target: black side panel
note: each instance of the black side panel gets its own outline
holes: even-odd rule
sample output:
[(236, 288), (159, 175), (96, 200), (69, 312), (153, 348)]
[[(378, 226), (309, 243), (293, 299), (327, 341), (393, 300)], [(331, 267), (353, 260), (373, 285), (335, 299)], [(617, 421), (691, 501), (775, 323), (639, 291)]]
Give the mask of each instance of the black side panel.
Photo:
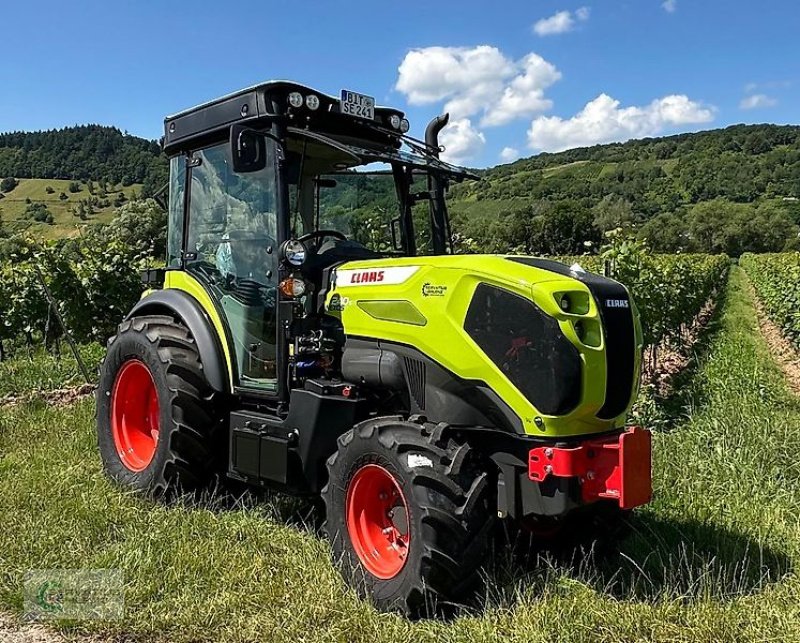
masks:
[(621, 414), (629, 403), (634, 385), (635, 341), (635, 333), (629, 293), (623, 285), (615, 281), (593, 273), (573, 271), (566, 265), (555, 261), (536, 258), (514, 257), (509, 259), (513, 261), (573, 278), (587, 285), (596, 301), (600, 312), (606, 345), (607, 375), (607, 386), (605, 403), (596, 416), (602, 419), (611, 419)]
[(578, 349), (564, 336), (557, 320), (547, 315), (532, 302), (508, 291), (486, 284), (480, 284), (476, 289), (464, 322), (464, 329), (522, 394), (541, 412), (550, 415), (564, 415), (576, 408), (581, 399), (582, 365)]
[(406, 411), (413, 414), (421, 414), (435, 422), (446, 422), (453, 426), (473, 426), (493, 427), (512, 433), (525, 434), (524, 428), (521, 420), (496, 393), (483, 382), (463, 380), (413, 347), (384, 341), (348, 337), (342, 359), (342, 370), (346, 379), (368, 387), (407, 391), (410, 407)]
[(167, 289), (154, 292), (137, 302), (125, 319), (129, 319), (136, 316), (164, 314), (178, 318), (187, 326), (197, 345), (206, 379), (213, 389), (219, 392), (225, 392), (229, 390), (226, 365), (220, 341), (216, 336), (212, 323), (197, 300), (185, 292), (173, 289)]
[(289, 415), (284, 419), (251, 411), (236, 411), (230, 414), (231, 426), (229, 476), (253, 483), (269, 483), (296, 493), (318, 493), (326, 481), (325, 461), (335, 451), (337, 438), (368, 416), (369, 404), (366, 400), (347, 398), (336, 392), (333, 387), (329, 390), (321, 380), (317, 387), (323, 394), (308, 390), (292, 389)]

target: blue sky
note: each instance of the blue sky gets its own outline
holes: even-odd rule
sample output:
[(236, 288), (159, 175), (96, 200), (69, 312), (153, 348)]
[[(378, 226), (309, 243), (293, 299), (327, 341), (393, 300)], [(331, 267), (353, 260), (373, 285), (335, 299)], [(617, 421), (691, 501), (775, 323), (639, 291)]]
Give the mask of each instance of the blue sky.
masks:
[(486, 166), (544, 150), (556, 150), (582, 144), (756, 122), (797, 123), (800, 100), (800, 11), (795, 0), (583, 0), (371, 2), (352, 0), (229, 3), (205, 0), (180, 3), (151, 0), (106, 2), (31, 0), (3, 7), (0, 42), (0, 131), (41, 129), (90, 122), (114, 125), (139, 136), (158, 138), (164, 115), (268, 78), (291, 78), (333, 94), (344, 87), (373, 95), (379, 102), (407, 109), (414, 133), (421, 134), (428, 119), (446, 107), (452, 112), (454, 125), (445, 132), (450, 159), (474, 166)]

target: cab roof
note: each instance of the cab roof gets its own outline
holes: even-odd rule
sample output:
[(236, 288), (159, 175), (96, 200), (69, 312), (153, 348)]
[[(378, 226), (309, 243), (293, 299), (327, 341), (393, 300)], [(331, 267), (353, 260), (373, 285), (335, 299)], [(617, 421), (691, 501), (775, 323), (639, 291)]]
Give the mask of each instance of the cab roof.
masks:
[[(341, 113), (339, 98), (322, 93), (299, 83), (281, 80), (271, 80), (232, 93), (166, 117), (164, 123), (165, 132), (164, 141), (165, 152), (169, 155), (200, 148), (214, 142), (227, 138), (230, 126), (235, 123), (246, 123), (256, 128), (268, 125), (275, 117), (284, 118), (287, 126), (323, 133), (333, 138), (375, 149), (399, 149), (401, 141), (399, 132), (394, 132), (389, 123), (391, 115), (405, 116), (402, 111), (389, 107), (375, 106), (375, 120), (359, 118)], [(319, 98), (319, 107), (314, 111), (304, 105), (296, 109), (288, 104), (288, 95), (293, 92), (298, 92), (304, 97), (314, 94)]]

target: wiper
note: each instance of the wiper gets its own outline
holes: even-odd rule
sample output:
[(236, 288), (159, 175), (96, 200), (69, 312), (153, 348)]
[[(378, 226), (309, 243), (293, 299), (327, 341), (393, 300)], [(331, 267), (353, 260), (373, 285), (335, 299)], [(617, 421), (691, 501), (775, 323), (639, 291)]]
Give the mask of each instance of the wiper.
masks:
[[(395, 130), (392, 130), (376, 124), (367, 122), (366, 125), (375, 131), (395, 137), (397, 137), (404, 141), (409, 148), (431, 159), (439, 160), (437, 156), (432, 152), (430, 147), (423, 141), (407, 134), (400, 133)], [(438, 152), (445, 151), (440, 148)]]

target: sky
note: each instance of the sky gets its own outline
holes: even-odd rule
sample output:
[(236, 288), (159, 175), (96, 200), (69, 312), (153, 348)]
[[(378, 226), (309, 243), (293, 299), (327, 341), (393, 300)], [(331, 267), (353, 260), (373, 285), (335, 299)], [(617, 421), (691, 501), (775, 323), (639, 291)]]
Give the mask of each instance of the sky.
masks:
[(342, 87), (376, 97), (378, 103), (405, 109), (412, 126), (411, 133), (421, 136), (429, 119), (447, 109), (452, 123), (442, 134), (448, 160), (473, 167), (492, 166), (544, 151), (746, 123), (797, 123), (800, 100), (800, 8), (795, 0), (486, 0), (380, 2), (359, 0), (226, 2), (203, 0), (179, 3), (168, 0), (30, 0), (5, 4), (0, 14), (0, 131), (48, 129), (89, 122), (115, 126), (132, 134), (153, 139), (162, 135), (164, 116), (269, 78), (293, 79), (335, 96)]

